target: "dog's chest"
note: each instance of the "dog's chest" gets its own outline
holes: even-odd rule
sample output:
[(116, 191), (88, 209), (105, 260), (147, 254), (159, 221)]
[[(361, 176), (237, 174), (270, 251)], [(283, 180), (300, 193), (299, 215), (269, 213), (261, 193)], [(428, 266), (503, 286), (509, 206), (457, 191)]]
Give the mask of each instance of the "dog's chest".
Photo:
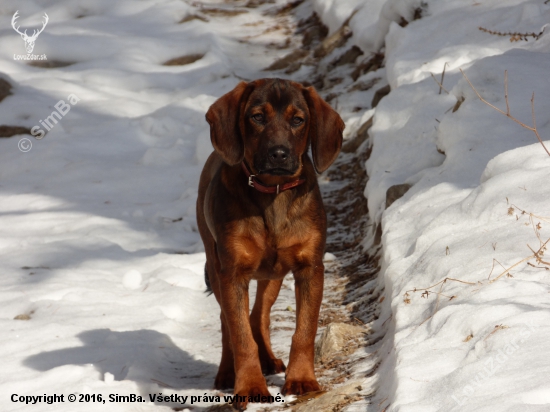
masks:
[(275, 216), (270, 219), (264, 216), (261, 230), (261, 234), (257, 239), (255, 253), (257, 270), (255, 275), (259, 278), (279, 278), (287, 274), (288, 272), (297, 268), (303, 263), (309, 253), (305, 253), (310, 247), (312, 232), (308, 230), (302, 219), (291, 219)]
[(285, 248), (277, 247), (266, 243), (258, 256), (259, 260), (256, 272), (255, 277), (259, 279), (275, 279), (283, 277), (297, 266), (298, 249), (300, 249), (300, 244)]

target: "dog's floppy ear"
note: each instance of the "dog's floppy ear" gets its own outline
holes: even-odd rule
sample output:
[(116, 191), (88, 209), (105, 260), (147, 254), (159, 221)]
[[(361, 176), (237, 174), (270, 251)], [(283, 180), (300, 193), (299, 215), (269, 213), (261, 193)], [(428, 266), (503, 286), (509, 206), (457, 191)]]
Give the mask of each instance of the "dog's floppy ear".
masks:
[(210, 133), (212, 145), (226, 163), (230, 165), (234, 165), (239, 163), (243, 160), (244, 154), (243, 129), (241, 119), (246, 103), (250, 94), (253, 89), (253, 85), (245, 82), (240, 82), (234, 89), (221, 97), (213, 104), (210, 107), (206, 114), (206, 119), (210, 126)]
[(336, 111), (318, 95), (314, 87), (304, 88), (304, 96), (308, 104), (310, 114), (309, 139), (311, 143), (314, 165), (317, 173), (321, 173), (327, 169), (334, 161), (339, 154), (342, 144), (343, 137), (342, 133), (345, 127), (344, 123)]

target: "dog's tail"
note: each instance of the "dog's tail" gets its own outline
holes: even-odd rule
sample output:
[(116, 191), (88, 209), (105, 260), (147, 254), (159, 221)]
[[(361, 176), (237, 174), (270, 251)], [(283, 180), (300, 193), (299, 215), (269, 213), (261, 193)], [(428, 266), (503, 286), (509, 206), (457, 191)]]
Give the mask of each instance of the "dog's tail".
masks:
[(207, 270), (207, 266), (205, 263), (204, 276), (206, 287), (205, 293), (209, 296), (213, 293), (210, 282), (209, 276)]

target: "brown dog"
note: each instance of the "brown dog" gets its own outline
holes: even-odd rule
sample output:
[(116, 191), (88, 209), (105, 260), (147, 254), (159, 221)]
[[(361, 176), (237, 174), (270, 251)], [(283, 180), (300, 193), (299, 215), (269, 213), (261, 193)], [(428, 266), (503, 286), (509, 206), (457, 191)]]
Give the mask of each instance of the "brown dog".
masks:
[[(216, 389), (234, 388), (234, 393), (246, 398), (236, 399), (232, 406), (242, 410), (246, 408), (249, 396), (270, 396), (262, 371), (267, 374), (279, 373), (286, 370), (286, 379), (282, 394), (301, 394), (320, 389), (314, 373), (314, 344), (322, 296), (324, 277), (323, 257), (326, 237), (326, 217), (315, 173), (325, 171), (335, 159), (341, 148), (344, 123), (336, 112), (318, 95), (313, 87), (305, 88), (298, 83), (279, 79), (262, 79), (248, 83), (242, 82), (215, 102), (207, 112), (206, 119), (210, 125), (211, 140), (215, 150), (208, 159), (201, 174), (197, 204), (197, 221), (206, 252), (205, 281), (221, 306), (222, 356), (215, 382)], [(290, 271), (294, 273), (297, 313), (297, 325), (292, 341), (288, 369), (272, 352), (269, 332), (271, 308), (277, 297), (284, 277)], [(251, 278), (258, 281), (256, 300), (250, 316), (248, 289)], [(311, 144), (313, 163), (306, 152)]]

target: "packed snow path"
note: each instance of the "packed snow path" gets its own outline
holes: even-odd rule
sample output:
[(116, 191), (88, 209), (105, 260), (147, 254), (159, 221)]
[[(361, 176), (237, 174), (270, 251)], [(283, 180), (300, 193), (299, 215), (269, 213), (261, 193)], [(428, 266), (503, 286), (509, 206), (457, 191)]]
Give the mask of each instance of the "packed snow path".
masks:
[[(0, 410), (105, 410), (91, 395), (217, 395), (211, 388), (220, 355), (218, 305), (204, 295), (202, 247), (196, 232), (194, 207), (198, 174), (211, 148), (204, 113), (213, 101), (241, 81), (270, 75), (313, 83), (346, 121), (346, 151), (320, 180), (330, 220), (326, 291), (321, 314), (321, 327), (340, 321), (360, 325), (360, 335), (348, 340), (338, 354), (318, 362), (318, 379), (330, 392), (284, 404), (300, 411), (335, 410), (381, 412), (546, 411), (550, 402), (548, 345), (548, 239), (549, 157), (533, 134), (480, 101), (458, 69), (462, 69), (486, 101), (531, 125), (531, 92), (536, 91), (534, 109), (539, 135), (549, 148), (549, 103), (550, 2), (542, 0), (329, 0), (204, 2), (144, 1), (6, 1), (0, 7), (0, 258), (3, 264), (0, 279), (2, 365)], [(273, 311), (274, 350), (283, 359), (288, 354), (295, 307), (290, 276)], [(109, 411), (228, 408), (201, 402), (108, 403)], [(28, 395), (85, 394), (91, 402), (25, 405), (18, 401)], [(21, 31), (43, 28), (32, 52), (48, 60), (24, 61), (26, 43), (10, 26), (16, 10)], [(270, 390), (277, 394), (284, 377), (270, 376)], [(28, 135), (33, 129), (42, 140)]]
[[(204, 256), (195, 221), (195, 205), (198, 176), (211, 147), (204, 113), (216, 98), (233, 88), (238, 81), (270, 76), (289, 77), (289, 73), (261, 71), (295, 50), (297, 58), (304, 58), (304, 30), (311, 34), (308, 47), (317, 47), (326, 35), (318, 20), (312, 19), (311, 5), (285, 2), (186, 3), (182, 2), (60, 2), (54, 5), (18, 4), (21, 27), (34, 27), (46, 11), (50, 22), (37, 40), (34, 52), (47, 55), (47, 61), (23, 62), (12, 57), (23, 52), (23, 41), (9, 26), (16, 4), (3, 7), (0, 71), (7, 90), (0, 114), (0, 125), (5, 125), (8, 134), (17, 127), (43, 131), (35, 138), (23, 134), (0, 140), (0, 254), (3, 265), (0, 299), (3, 303), (2, 378), (1, 410), (28, 410), (24, 396), (65, 394), (65, 401), (51, 406), (40, 400), (32, 410), (81, 411), (166, 410), (185, 407), (200, 410), (219, 404), (201, 398), (221, 394), (211, 389), (220, 357), (219, 308), (213, 296), (206, 297), (203, 276)], [(354, 264), (350, 256), (345, 262), (328, 256), (327, 291), (321, 318), (321, 327), (333, 321), (362, 322), (359, 308), (345, 308), (345, 282), (338, 267)], [(295, 302), (291, 275), (285, 282), (273, 310), (272, 336), (275, 353), (287, 362), (294, 322)], [(318, 372), (321, 381), (327, 389), (353, 376), (348, 359), (338, 359)], [(345, 185), (326, 178), (323, 189), (329, 198), (334, 191), (333, 209), (343, 214), (345, 195), (335, 193)], [(309, 73), (324, 81), (316, 66), (322, 56), (302, 68), (293, 61), (296, 80), (306, 80)], [(357, 248), (364, 234), (356, 231), (351, 241), (338, 233), (347, 227), (332, 228), (329, 244), (347, 243)], [(175, 400), (149, 402), (151, 394), (201, 397), (192, 406)], [(285, 378), (281, 375), (267, 377), (271, 392), (277, 394)], [(130, 395), (141, 396), (147, 401), (138, 405), (114, 401)], [(87, 395), (88, 403), (68, 404), (68, 394)], [(360, 122), (362, 113), (345, 114), (347, 123)], [(366, 310), (365, 317), (369, 323), (377, 317), (374, 310)], [(369, 285), (375, 302), (380, 291)], [(360, 199), (364, 179), (355, 188)], [(372, 264), (362, 272), (372, 274)], [(370, 360), (368, 370), (378, 362)], [(350, 397), (342, 405), (358, 399)], [(266, 406), (250, 405), (250, 410)], [(101, 394), (103, 400), (89, 396)]]

